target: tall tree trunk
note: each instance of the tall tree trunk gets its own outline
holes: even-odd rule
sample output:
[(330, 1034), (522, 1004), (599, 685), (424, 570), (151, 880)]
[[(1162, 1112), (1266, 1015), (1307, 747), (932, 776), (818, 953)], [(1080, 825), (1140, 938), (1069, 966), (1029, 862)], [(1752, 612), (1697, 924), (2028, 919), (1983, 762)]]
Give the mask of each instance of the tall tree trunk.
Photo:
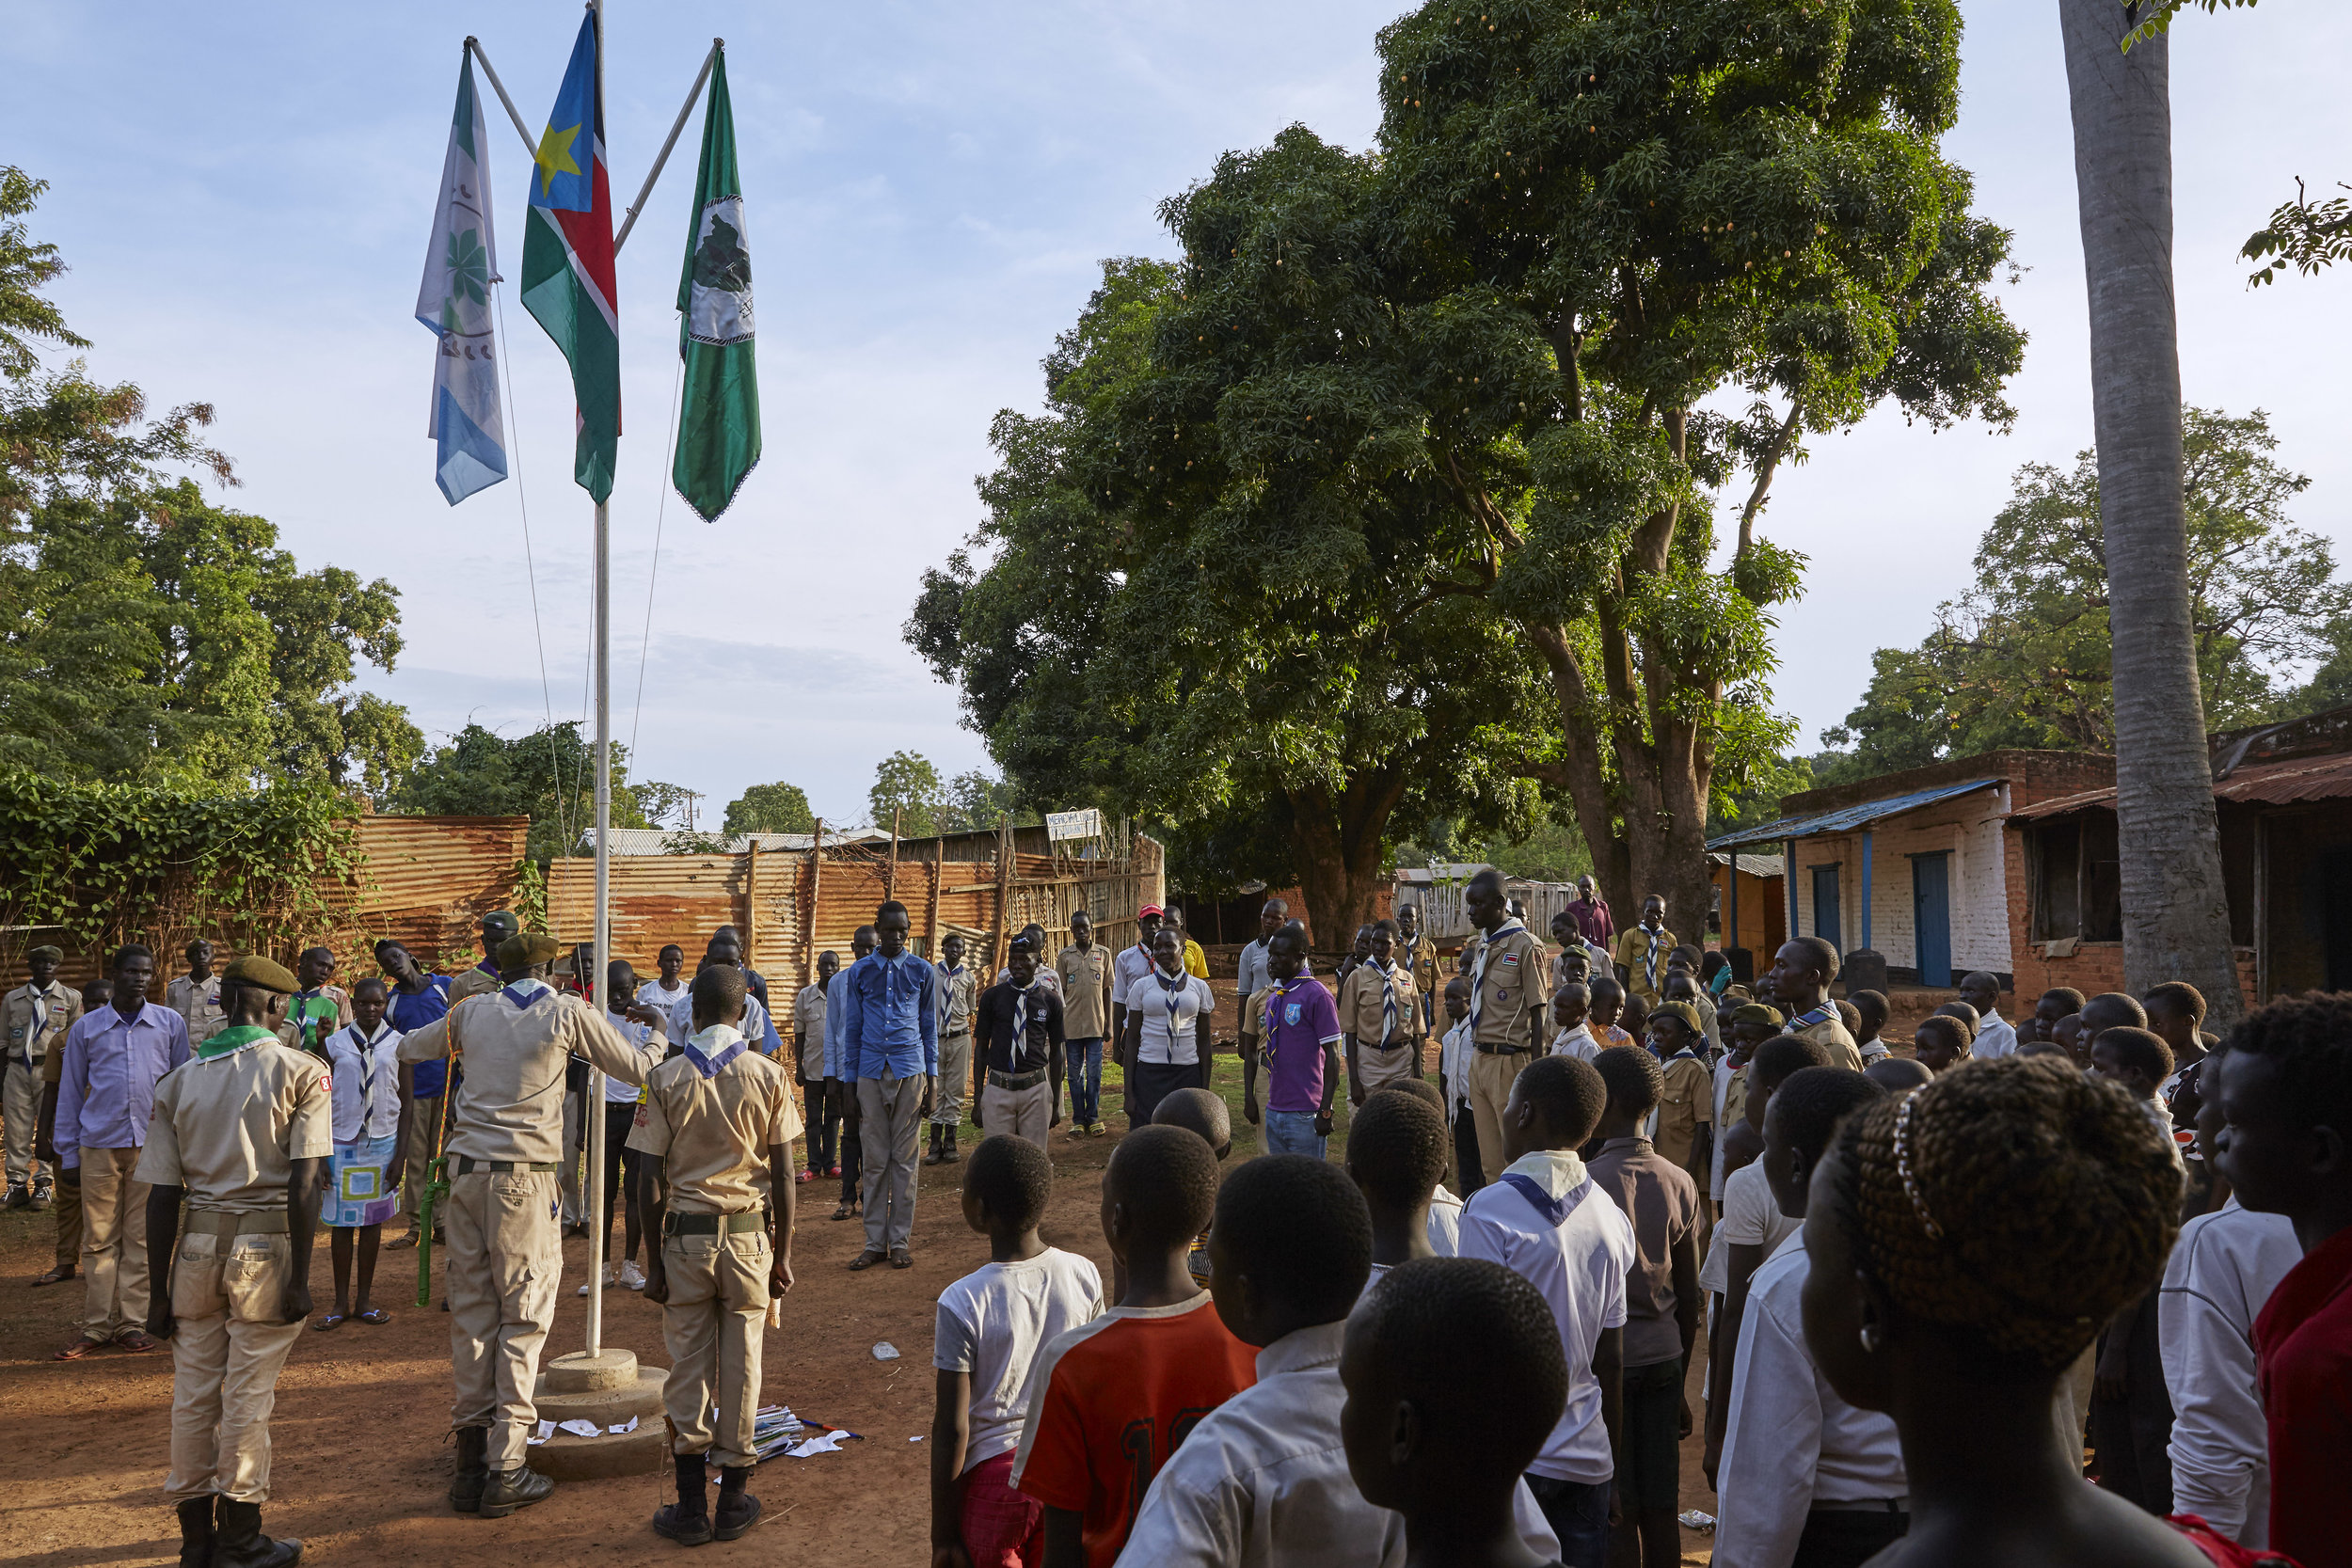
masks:
[(1383, 874), (1385, 831), (1403, 790), (1403, 777), (1381, 774), (1355, 776), (1336, 800), (1321, 786), (1290, 790), (1301, 892), (1305, 897), (1311, 945), (1324, 952), (1349, 948), (1359, 927), (1376, 918), (1378, 895), (1387, 880)]
[(2110, 588), (2124, 968), (2135, 992), (2166, 979), (2185, 979), (2204, 993), (2217, 1023), (2232, 1022), (2243, 1013), (2232, 949), (2187, 586), (2180, 387), (2173, 273), (2168, 39), (2159, 35), (2122, 53), (2120, 42), (2139, 13), (2112, 0), (2058, 0), (2074, 126), (2080, 218), (2087, 274), (2095, 435), (2106, 557)]

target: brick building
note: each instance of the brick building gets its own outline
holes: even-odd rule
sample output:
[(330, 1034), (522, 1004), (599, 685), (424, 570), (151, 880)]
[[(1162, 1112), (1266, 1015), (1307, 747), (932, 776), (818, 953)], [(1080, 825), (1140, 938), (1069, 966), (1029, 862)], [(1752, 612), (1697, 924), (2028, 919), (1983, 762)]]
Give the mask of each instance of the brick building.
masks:
[(1778, 848), (1784, 859), (1787, 930), (1828, 938), (1842, 953), (1867, 951), (1882, 957), (1889, 981), (1942, 987), (1974, 969), (1994, 972), (2009, 986), (2022, 955), (2016, 918), (2026, 883), (2023, 847), (2003, 827), (2014, 812), (2051, 800), (2113, 787), (2113, 760), (2103, 754), (2012, 750), (1990, 752), (1782, 798), (1780, 818), (1711, 840), (1709, 851)]

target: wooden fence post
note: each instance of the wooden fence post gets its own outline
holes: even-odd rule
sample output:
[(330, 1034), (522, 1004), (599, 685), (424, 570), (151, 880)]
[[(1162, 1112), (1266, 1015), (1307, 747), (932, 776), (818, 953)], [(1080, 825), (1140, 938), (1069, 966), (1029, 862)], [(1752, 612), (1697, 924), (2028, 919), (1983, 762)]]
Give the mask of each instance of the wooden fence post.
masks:
[(936, 960), (941, 955), (940, 915), (944, 864), (944, 838), (934, 840), (930, 864), (930, 879), (926, 932), (927, 955)]
[(759, 844), (755, 836), (748, 845), (742, 936), (743, 958), (746, 967), (756, 968), (757, 877), (759, 866)]
[(992, 974), (1009, 961), (1010, 901), (1012, 879), (1012, 840), (1009, 816), (1000, 814), (996, 911), (989, 968)]
[(809, 885), (804, 943), (804, 965), (808, 974), (815, 974), (818, 908), (821, 872), (823, 828), (822, 820), (816, 821), (810, 858)]
[(891, 833), (889, 858), (885, 878), (885, 900), (894, 900), (896, 895), (895, 886), (902, 807), (894, 807), (893, 823)]

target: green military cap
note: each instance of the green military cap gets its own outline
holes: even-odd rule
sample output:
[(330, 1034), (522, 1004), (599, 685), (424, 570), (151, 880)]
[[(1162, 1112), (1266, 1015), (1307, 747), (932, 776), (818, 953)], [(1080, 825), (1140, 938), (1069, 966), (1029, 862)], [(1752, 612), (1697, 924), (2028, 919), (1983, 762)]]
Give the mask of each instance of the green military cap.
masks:
[(233, 959), (223, 972), (224, 982), (240, 986), (247, 986), (280, 994), (291, 994), (300, 989), (296, 976), (280, 964), (263, 956), (249, 955)]
[(481, 926), (485, 932), (497, 933), (501, 940), (520, 932), (519, 919), (511, 911), (498, 910), (482, 916)]
[(1734, 1022), (1758, 1023), (1778, 1028), (1784, 1022), (1783, 1015), (1776, 1009), (1759, 1003), (1750, 1003), (1740, 1006), (1733, 1015)]
[(552, 962), (564, 950), (562, 944), (553, 938), (542, 933), (531, 932), (512, 935), (500, 943), (496, 954), (501, 971), (517, 971)]
[(46, 958), (54, 962), (63, 962), (64, 954), (61, 949), (55, 945), (44, 944), (31, 948), (27, 955), (28, 961)]
[(1680, 1001), (1664, 1001), (1654, 1007), (1650, 1015), (1653, 1019), (1661, 1015), (1672, 1015), (1682, 1021), (1693, 1037), (1703, 1037), (1703, 1027), (1696, 1008), (1689, 1003)]

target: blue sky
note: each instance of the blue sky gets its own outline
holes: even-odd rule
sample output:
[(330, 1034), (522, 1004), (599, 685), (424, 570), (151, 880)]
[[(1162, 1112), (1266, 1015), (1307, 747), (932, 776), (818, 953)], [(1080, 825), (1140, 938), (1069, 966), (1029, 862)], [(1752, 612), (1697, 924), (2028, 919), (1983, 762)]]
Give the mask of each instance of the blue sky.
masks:
[[(908, 747), (955, 771), (986, 763), (984, 749), (898, 635), (921, 573), (969, 532), (992, 414), (1039, 403), (1038, 362), (1084, 300), (1102, 257), (1169, 250), (1153, 211), (1230, 148), (1260, 145), (1293, 120), (1360, 148), (1376, 126), (1373, 33), (1400, 9), (1391, 0), (982, 6), (873, 0), (853, 7), (688, 8), (616, 0), (608, 12), (608, 105), (616, 202), (633, 195), (710, 38), (725, 29), (758, 300), (766, 460), (715, 527), (661, 495), (675, 362), (673, 311), (699, 114), (620, 261), (626, 428), (613, 502), (616, 733), (638, 736), (637, 773), (707, 791), (712, 812), (752, 782), (800, 782), (829, 820), (859, 817), (877, 760)], [(0, 3), (0, 156), (54, 183), (33, 224), (74, 267), (55, 291), (102, 378), (137, 380), (156, 404), (210, 400), (245, 482), (230, 502), (270, 517), (306, 566), (331, 562), (401, 585), (407, 648), (395, 673), (368, 676), (436, 737), (474, 720), (516, 733), (547, 713), (522, 540), (527, 505), (553, 713), (583, 713), (589, 505), (568, 480), (572, 408), (560, 357), (510, 297), (506, 331), (520, 478), (449, 509), (434, 487), (426, 416), (431, 339), (411, 318), (463, 36), (476, 33), (533, 126), (551, 102), (580, 14), (574, 5), (51, 6)], [(1778, 703), (1802, 720), (1805, 748), (1859, 696), (1874, 647), (1915, 642), (1966, 578), (1975, 543), (2023, 462), (2065, 462), (2090, 440), (2086, 328), (2063, 72), (2052, 0), (1966, 3), (1963, 118), (1948, 145), (2030, 270), (2006, 301), (2032, 335), (2013, 433), (1925, 433), (1887, 414), (1826, 442), (1777, 484), (1766, 531), (1812, 558), (1804, 600), (1783, 611)], [(2352, 52), (2352, 13), (2277, 0), (2251, 13), (2184, 19), (2174, 35), (2177, 247), (2185, 383), (2196, 402), (2273, 413), (2284, 460), (2313, 476), (2296, 516), (2352, 554), (2342, 345), (2352, 337), (2352, 273), (2246, 291), (2235, 247), (2302, 175), (2320, 190), (2352, 175), (2352, 103), (2335, 72)], [(519, 263), (525, 152), (494, 104), (490, 132), (501, 262)], [(649, 643), (641, 643), (657, 529), (661, 540)]]

